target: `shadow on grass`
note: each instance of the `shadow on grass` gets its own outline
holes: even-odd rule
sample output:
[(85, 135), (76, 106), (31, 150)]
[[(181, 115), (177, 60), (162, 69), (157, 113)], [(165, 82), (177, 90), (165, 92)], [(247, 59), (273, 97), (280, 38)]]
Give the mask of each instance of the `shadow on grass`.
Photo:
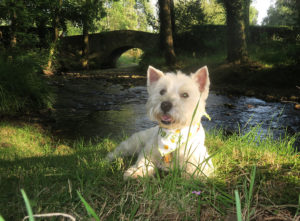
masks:
[[(13, 161), (5, 160), (0, 160), (0, 193), (1, 191), (0, 214), (7, 220), (19, 220), (26, 215), (25, 206), (20, 191), (21, 187), (25, 190), (31, 200), (33, 209), (36, 213), (45, 212), (58, 212), (60, 211), (74, 213), (80, 203), (77, 197), (76, 190), (87, 192), (89, 196), (94, 194), (101, 197), (96, 200), (104, 200), (110, 196), (109, 192), (120, 192), (124, 184), (121, 182), (116, 182), (116, 180), (122, 180), (122, 174), (107, 165), (101, 158), (101, 151), (90, 151), (82, 153), (62, 156), (32, 157), (21, 159), (17, 159)], [(105, 195), (101, 195), (106, 188)], [(79, 211), (84, 212), (81, 207)]]
[[(1, 195), (0, 212), (6, 220), (21, 220), (26, 214), (25, 206), (20, 192), (21, 188), (25, 189), (31, 202), (34, 213), (63, 212), (75, 215), (78, 219), (84, 219), (88, 216), (81, 202), (76, 193), (78, 189), (93, 208), (94, 208), (101, 220), (107, 219), (134, 218), (147, 218), (164, 220), (177, 218), (184, 219), (202, 219), (206, 220), (219, 218), (223, 219), (235, 213), (233, 191), (237, 188), (241, 193), (242, 208), (246, 209), (245, 196), (245, 188), (248, 188), (252, 166), (234, 167), (231, 171), (212, 179), (191, 179), (187, 180), (178, 175), (167, 173), (159, 173), (154, 179), (142, 178), (127, 182), (123, 182), (123, 175), (124, 163), (117, 162), (111, 165), (103, 161), (104, 151), (87, 150), (68, 155), (62, 156), (31, 157), (12, 161), (6, 160), (0, 160), (0, 189)], [(293, 164), (282, 164), (279, 169), (269, 169), (275, 165), (266, 165), (257, 167), (257, 174), (255, 178), (254, 192), (252, 197), (255, 202), (251, 203), (251, 208), (258, 212), (266, 208), (260, 217), (274, 216), (278, 213), (292, 216), (296, 212), (298, 201), (299, 180), (294, 172), (290, 174)], [(193, 191), (202, 193), (198, 195), (193, 193)]]

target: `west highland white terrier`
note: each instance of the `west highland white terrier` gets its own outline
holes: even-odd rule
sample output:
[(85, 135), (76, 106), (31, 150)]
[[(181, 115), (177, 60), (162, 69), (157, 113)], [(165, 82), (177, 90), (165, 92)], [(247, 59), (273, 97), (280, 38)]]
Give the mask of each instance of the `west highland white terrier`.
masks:
[(205, 135), (204, 130), (201, 124), (201, 117), (208, 114), (205, 113), (206, 100), (208, 96), (210, 83), (208, 70), (206, 66), (201, 68), (189, 76), (184, 74), (179, 71), (176, 73), (166, 73), (149, 66), (147, 73), (147, 89), (149, 96), (146, 106), (150, 119), (157, 122), (158, 126), (133, 134), (130, 138), (124, 141), (112, 152), (107, 155), (107, 159), (111, 161), (118, 157), (138, 154), (137, 162), (126, 171), (123, 179), (147, 176), (152, 176), (155, 171), (155, 167), (167, 171), (175, 167), (182, 168), (186, 175), (195, 176), (205, 175), (208, 176), (213, 173), (213, 165), (204, 143), (205, 139)]

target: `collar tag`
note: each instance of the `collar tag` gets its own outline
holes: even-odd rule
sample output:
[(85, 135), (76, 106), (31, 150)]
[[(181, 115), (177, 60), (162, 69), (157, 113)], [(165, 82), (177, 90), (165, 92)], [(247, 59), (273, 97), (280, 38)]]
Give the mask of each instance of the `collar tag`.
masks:
[(167, 164), (169, 164), (172, 160), (172, 153), (168, 153), (170, 154), (165, 154), (163, 157), (163, 161)]

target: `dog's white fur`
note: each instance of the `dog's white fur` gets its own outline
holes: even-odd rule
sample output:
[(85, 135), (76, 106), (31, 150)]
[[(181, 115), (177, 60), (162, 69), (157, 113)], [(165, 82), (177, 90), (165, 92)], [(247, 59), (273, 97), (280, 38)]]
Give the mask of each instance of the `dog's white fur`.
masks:
[[(155, 167), (165, 170), (169, 170), (173, 163), (167, 164), (162, 160), (162, 156), (158, 150), (158, 135), (159, 127), (170, 129), (181, 129), (195, 123), (200, 123), (201, 118), (205, 113), (206, 100), (208, 96), (210, 83), (208, 70), (206, 66), (201, 68), (189, 77), (181, 72), (173, 73), (164, 73), (150, 66), (147, 72), (147, 88), (149, 96), (146, 106), (150, 119), (154, 121), (158, 122), (159, 126), (135, 133), (128, 139), (124, 141), (111, 153), (107, 154), (107, 159), (111, 161), (120, 156), (130, 156), (138, 153), (137, 162), (126, 171), (124, 175), (124, 180), (130, 177), (135, 178), (139, 176), (152, 176), (155, 171)], [(210, 176), (213, 171), (213, 166), (204, 143), (205, 135), (202, 125), (200, 124), (200, 129), (196, 136), (197, 146), (181, 145), (176, 151), (176, 157), (173, 161), (178, 162), (180, 167), (188, 174), (196, 176), (203, 175)], [(162, 108), (162, 102), (167, 102), (172, 107)]]

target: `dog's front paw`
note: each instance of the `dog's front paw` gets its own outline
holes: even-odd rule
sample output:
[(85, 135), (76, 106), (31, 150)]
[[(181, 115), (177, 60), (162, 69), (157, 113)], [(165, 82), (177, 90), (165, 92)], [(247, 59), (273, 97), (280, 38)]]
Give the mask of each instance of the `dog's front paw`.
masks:
[(124, 180), (127, 180), (131, 178), (134, 179), (138, 178), (139, 176), (142, 177), (144, 176), (143, 170), (141, 168), (131, 167), (125, 171), (124, 176), (123, 175)]
[(155, 169), (151, 166), (146, 167), (142, 166), (138, 167), (138, 168), (134, 166), (125, 171), (124, 176), (123, 175), (124, 180), (129, 180), (127, 179), (131, 178), (135, 179), (139, 177), (149, 176), (153, 176), (154, 170)]

